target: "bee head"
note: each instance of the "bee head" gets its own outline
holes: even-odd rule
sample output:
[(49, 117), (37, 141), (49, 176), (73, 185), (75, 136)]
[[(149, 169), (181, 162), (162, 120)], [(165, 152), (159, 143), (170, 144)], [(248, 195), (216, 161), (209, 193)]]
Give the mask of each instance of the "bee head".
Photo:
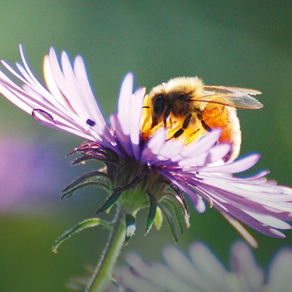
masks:
[(204, 93), (204, 86), (202, 80), (197, 77), (178, 77), (170, 80), (155, 87), (150, 91), (149, 96), (152, 102), (152, 112), (153, 126), (164, 120), (164, 125), (170, 114), (176, 117), (181, 117), (186, 115), (193, 111), (194, 105), (192, 101), (193, 97)]

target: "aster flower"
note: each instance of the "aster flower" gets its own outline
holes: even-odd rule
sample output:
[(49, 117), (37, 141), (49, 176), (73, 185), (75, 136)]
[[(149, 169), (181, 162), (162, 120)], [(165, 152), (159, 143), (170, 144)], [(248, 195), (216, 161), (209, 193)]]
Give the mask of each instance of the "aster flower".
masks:
[(109, 223), (96, 217), (81, 223), (66, 233), (57, 241), (54, 250), (69, 236), (86, 228), (101, 225), (111, 230), (108, 246), (97, 269), (94, 287), (90, 286), (91, 291), (100, 286), (105, 279), (110, 277), (110, 271), (117, 256), (116, 250), (120, 249), (124, 241), (128, 242), (135, 231), (135, 215), (141, 208), (149, 208), (145, 233), (148, 233), (153, 223), (159, 230), (162, 220), (162, 214), (166, 217), (176, 241), (185, 226), (189, 227), (189, 212), (183, 194), (188, 195), (198, 212), (204, 212), (206, 207), (203, 198), (220, 211), (223, 215), (244, 237), (252, 246), (256, 246), (256, 241), (239, 222), (240, 221), (267, 235), (277, 237), (285, 237), (281, 230), (292, 229), (288, 221), (292, 221), (292, 190), (284, 186), (277, 186), (274, 181), (268, 181), (265, 177), (266, 171), (245, 178), (232, 175), (250, 169), (259, 160), (259, 154), (253, 154), (226, 164), (224, 159), (231, 149), (231, 145), (227, 143), (218, 143), (221, 133), (221, 129), (215, 129), (198, 139), (190, 139), (187, 145), (179, 139), (169, 139), (169, 128), (162, 123), (147, 139), (142, 139), (145, 123), (144, 106), (145, 88), (139, 88), (133, 92), (133, 74), (128, 72), (122, 83), (118, 103), (118, 112), (111, 115), (109, 128), (97, 104), (88, 79), (83, 59), (77, 55), (72, 66), (67, 54), (63, 51), (60, 65), (53, 47), (44, 59), (44, 75), (46, 86), (37, 79), (27, 63), (22, 47), (19, 47), (23, 65), (17, 63), (15, 69), (6, 62), (2, 61), (7, 70), (23, 83), (22, 87), (7, 76), (4, 72), (0, 70), (0, 93), (43, 125), (74, 134), (88, 140), (72, 152), (82, 154), (72, 164), (76, 164), (92, 160), (103, 161), (105, 168), (86, 173), (63, 190), (63, 197), (69, 197), (82, 186), (94, 184), (106, 189), (110, 195), (102, 206), (98, 209), (97, 213), (108, 211), (116, 202), (117, 206), (116, 217)]
[(162, 253), (166, 264), (149, 262), (143, 259), (133, 252), (125, 256), (128, 266), (120, 267), (115, 270), (115, 277), (120, 286), (113, 285), (108, 287), (109, 292), (119, 291), (130, 292), (137, 291), (142, 292), (146, 291), (159, 292), (165, 291), (172, 292), (188, 291), (205, 292), (213, 291), (220, 292), (260, 292), (291, 291), (292, 283), (291, 277), (292, 251), (291, 247), (283, 248), (279, 250), (270, 263), (269, 268), (265, 271), (258, 265), (250, 248), (243, 242), (238, 242), (233, 245), (231, 249), (231, 266), (228, 270), (211, 250), (204, 243), (196, 242), (190, 245), (188, 256), (186, 255), (177, 247), (171, 246), (164, 248)]

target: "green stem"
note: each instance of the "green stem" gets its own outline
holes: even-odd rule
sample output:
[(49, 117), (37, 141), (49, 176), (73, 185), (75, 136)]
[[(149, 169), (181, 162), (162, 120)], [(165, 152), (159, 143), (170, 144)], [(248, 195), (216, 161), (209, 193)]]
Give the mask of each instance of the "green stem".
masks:
[(125, 223), (124, 214), (121, 209), (119, 209), (113, 221), (113, 229), (110, 234), (108, 240), (107, 245), (102, 255), (97, 268), (96, 272), (92, 281), (87, 291), (90, 292), (100, 292), (104, 285), (107, 281), (111, 280), (113, 267), (120, 253), (122, 247), (125, 240), (125, 231), (126, 227)]

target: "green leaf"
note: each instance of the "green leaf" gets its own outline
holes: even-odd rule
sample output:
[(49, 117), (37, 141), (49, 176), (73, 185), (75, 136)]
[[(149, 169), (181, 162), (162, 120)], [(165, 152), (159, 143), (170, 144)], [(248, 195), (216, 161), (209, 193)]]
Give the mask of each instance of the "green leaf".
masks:
[[(70, 197), (75, 191), (84, 186), (91, 184), (99, 185), (104, 188), (108, 191), (110, 190), (112, 183), (112, 182), (109, 176), (105, 173), (97, 170), (98, 171), (93, 171), (86, 173), (78, 178), (70, 184), (65, 188), (63, 189), (62, 194), (62, 199), (65, 197)], [(93, 180), (98, 180), (96, 179), (101, 179), (105, 181), (103, 182), (95, 181)]]
[(63, 192), (66, 192), (70, 189), (76, 186), (81, 183), (88, 182), (90, 182), (94, 180), (102, 178), (103, 179), (105, 179), (111, 183), (111, 180), (108, 174), (104, 172), (98, 170), (94, 170), (84, 174), (75, 180), (73, 182), (63, 189)]
[(69, 198), (79, 189), (83, 187), (87, 187), (91, 185), (97, 186), (107, 191), (108, 192), (112, 191), (111, 190), (108, 185), (99, 182), (95, 182), (91, 181), (93, 182), (87, 182), (80, 184), (74, 188), (70, 189), (70, 191), (63, 194), (62, 193), (61, 200), (63, 200), (65, 198)]
[(157, 206), (154, 222), (154, 224), (155, 228), (159, 231), (161, 229), (163, 221), (163, 213), (160, 207)]
[(144, 234), (147, 235), (151, 228), (155, 218), (157, 207), (157, 200), (155, 196), (151, 193), (148, 193), (150, 203), (148, 216), (146, 225), (146, 229)]
[(134, 216), (130, 214), (126, 214), (125, 216), (126, 226), (125, 238), (125, 242), (127, 245), (129, 241), (135, 233), (136, 229), (135, 218)]
[(55, 253), (57, 253), (57, 250), (60, 245), (66, 240), (68, 239), (73, 235), (80, 232), (85, 229), (88, 228), (95, 227), (101, 225), (106, 228), (110, 230), (112, 229), (112, 225), (106, 221), (98, 218), (92, 218), (81, 222), (77, 225), (71, 229), (67, 231), (58, 239), (57, 239), (55, 244), (53, 245), (52, 250)]
[(133, 180), (129, 183), (121, 187), (116, 187), (114, 190), (114, 192), (122, 192), (135, 187), (137, 185), (144, 179), (144, 175), (143, 177), (140, 173), (140, 175), (135, 176)]
[(185, 225), (189, 227), (189, 223), (188, 216), (185, 216), (185, 211), (184, 204), (182, 204), (180, 200), (177, 200), (176, 196), (173, 194), (165, 194), (162, 199), (159, 203), (158, 205), (162, 210), (167, 219), (175, 240), (178, 243), (178, 239), (179, 233), (183, 233)]
[(179, 203), (181, 208), (184, 215), (184, 218), (183, 219), (186, 226), (188, 228), (190, 227), (190, 223), (189, 218), (190, 220), (190, 214), (188, 208), (188, 207), (185, 200), (183, 196), (178, 195), (175, 197), (178, 202)]
[(174, 217), (173, 218), (173, 213), (171, 210), (173, 207), (170, 208), (169, 204), (168, 204), (165, 202), (161, 202), (157, 205), (160, 207), (164, 214), (167, 219), (168, 222), (174, 238), (176, 243), (178, 242), (179, 234), (177, 223)]
[(73, 188), (69, 190), (69, 191), (62, 194), (61, 199), (67, 198), (68, 199), (70, 197), (79, 189), (86, 186), (86, 187), (91, 185), (100, 187), (108, 192), (112, 191), (111, 190), (110, 187), (106, 184), (99, 182), (86, 182), (81, 184), (80, 184)]
[(174, 190), (175, 194), (170, 193), (168, 194), (174, 195), (176, 199), (180, 204), (182, 207), (184, 214), (186, 226), (188, 227), (190, 226), (190, 222), (189, 221), (190, 215), (187, 203), (186, 202), (183, 192), (175, 185), (173, 184), (170, 185), (173, 190)]
[(168, 194), (163, 197), (163, 200), (170, 201), (172, 202), (176, 209), (176, 215), (181, 227), (182, 232), (180, 233), (183, 233), (185, 225), (188, 228), (190, 226), (189, 217), (189, 213), (187, 209), (185, 207), (185, 203), (182, 201), (180, 196), (171, 194)]
[(112, 194), (105, 202), (97, 211), (96, 214), (101, 213), (107, 210), (112, 207), (114, 203), (118, 200), (121, 194), (121, 192), (113, 192)]

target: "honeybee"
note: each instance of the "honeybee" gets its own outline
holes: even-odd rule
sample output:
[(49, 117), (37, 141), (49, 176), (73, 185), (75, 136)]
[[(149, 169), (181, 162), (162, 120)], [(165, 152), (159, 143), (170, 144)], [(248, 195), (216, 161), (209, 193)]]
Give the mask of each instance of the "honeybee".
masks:
[(142, 140), (146, 141), (159, 127), (166, 127), (168, 131), (168, 139), (181, 139), (185, 145), (199, 138), (214, 128), (222, 128), (222, 134), (218, 143), (226, 142), (231, 144), (231, 151), (224, 158), (225, 161), (233, 161), (239, 154), (241, 142), (241, 137), (240, 124), (236, 112), (236, 108), (251, 109), (258, 109), (262, 107), (262, 104), (251, 96), (261, 94), (258, 90), (233, 87), (219, 86), (206, 86), (200, 78), (196, 77), (180, 77), (172, 79), (153, 88), (145, 98), (144, 107), (145, 111), (142, 118)]

